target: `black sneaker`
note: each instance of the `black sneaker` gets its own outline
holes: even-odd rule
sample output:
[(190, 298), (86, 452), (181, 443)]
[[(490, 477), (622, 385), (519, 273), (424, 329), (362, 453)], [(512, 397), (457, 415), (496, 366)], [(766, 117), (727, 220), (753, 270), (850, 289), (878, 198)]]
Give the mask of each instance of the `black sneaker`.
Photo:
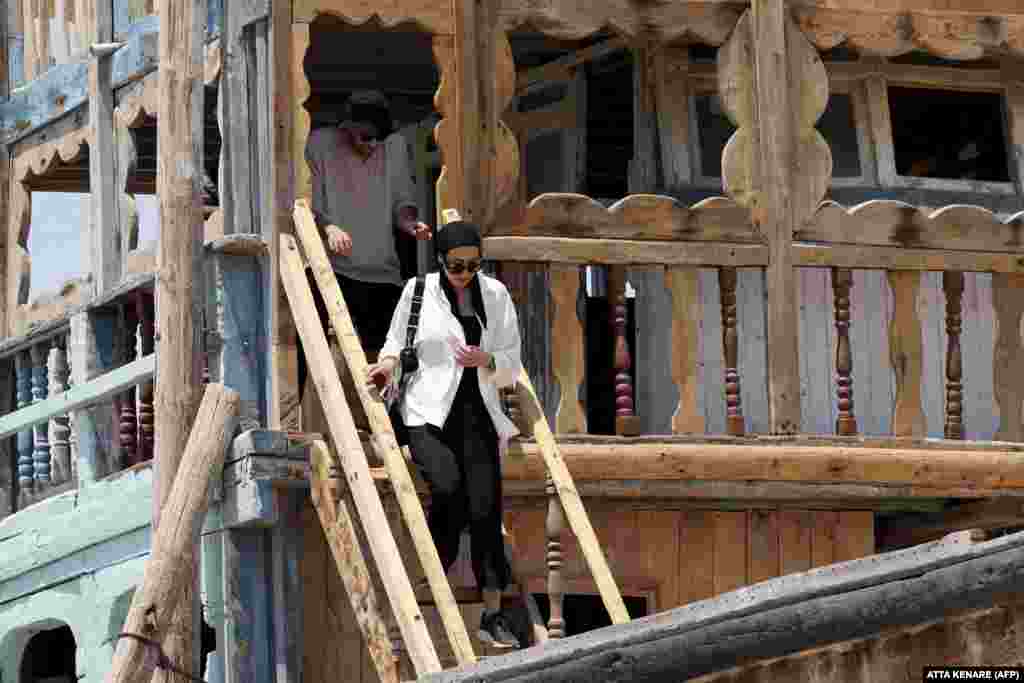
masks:
[(513, 633), (510, 625), (502, 611), (492, 612), (485, 611), (482, 617), (478, 637), (481, 642), (492, 647), (502, 649), (516, 649), (520, 647), (520, 642)]

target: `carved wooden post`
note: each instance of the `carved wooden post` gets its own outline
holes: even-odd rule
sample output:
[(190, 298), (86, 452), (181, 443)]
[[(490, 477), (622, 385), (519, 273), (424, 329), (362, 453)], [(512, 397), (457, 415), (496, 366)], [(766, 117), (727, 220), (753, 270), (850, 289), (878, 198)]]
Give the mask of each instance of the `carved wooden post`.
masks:
[[(149, 460), (153, 457), (154, 436), (153, 383), (151, 381), (141, 384), (138, 391), (138, 411), (137, 416), (139, 432), (138, 445), (138, 462), (144, 462)], [(153, 353), (154, 341), (154, 313), (153, 309), (142, 292), (137, 291), (135, 295), (136, 317), (139, 321), (139, 357), (144, 357)]]
[(548, 511), (546, 521), (547, 548), (546, 559), (548, 570), (547, 586), (549, 599), (550, 613), (548, 624), (549, 637), (553, 639), (565, 637), (565, 624), (563, 614), (564, 582), (562, 573), (563, 563), (563, 538), (566, 522), (563, 508), (552, 480), (549, 476), (546, 483), (546, 491), (548, 498)]
[[(119, 415), (119, 435), (121, 451), (122, 467), (130, 467), (138, 462), (137, 451), (137, 435), (138, 425), (136, 417), (136, 403), (135, 388), (127, 390), (121, 397)], [(133, 319), (125, 305), (119, 305), (122, 324), (119, 328), (119, 332), (123, 339), (123, 355), (122, 360), (126, 363), (131, 362), (136, 356), (136, 326)]]
[(622, 436), (637, 436), (640, 432), (639, 418), (635, 415), (633, 393), (634, 389), (631, 371), (631, 363), (626, 336), (628, 312), (624, 291), (614, 294), (613, 323), (615, 331), (614, 364), (615, 375), (614, 379), (616, 416), (615, 425), (616, 434)]
[(948, 340), (946, 378), (947, 378), (946, 399), (945, 439), (963, 439), (962, 409), (962, 357), (960, 339), (962, 324), (962, 297), (964, 286), (964, 276), (962, 272), (946, 270), (943, 274), (943, 283), (946, 299), (946, 327)]
[[(34, 476), (33, 453), (33, 430), (30, 428), (17, 434), (17, 463), (19, 488), (22, 494), (31, 493), (33, 489)], [(32, 399), (31, 388), (31, 360), (28, 352), (24, 351), (17, 354), (15, 358), (16, 369), (17, 409), (21, 409), (31, 404)]]
[(521, 408), (519, 402), (517, 385), (503, 389), (501, 395), (503, 404), (503, 408), (506, 414), (513, 423), (522, 430), (523, 429)]
[(850, 291), (852, 283), (852, 273), (851, 269), (833, 268), (832, 277), (835, 311), (835, 325), (837, 330), (836, 361), (838, 412), (836, 424), (836, 433), (840, 435), (856, 435), (857, 425), (853, 407), (852, 375), (852, 359), (849, 336), (850, 314)]
[[(72, 475), (69, 415), (65, 414), (53, 418), (50, 422), (52, 437), (51, 446), (52, 480), (54, 484), (60, 484), (70, 480)], [(49, 392), (51, 396), (57, 395), (67, 390), (68, 386), (69, 371), (66, 348), (67, 341), (66, 337), (62, 337), (54, 344), (49, 356)]]
[[(48, 437), (48, 422), (43, 422), (34, 426), (34, 449), (33, 454), (34, 476), (37, 486), (43, 488), (50, 485), (51, 480), (50, 449)], [(31, 385), (32, 404), (45, 400), (47, 393), (47, 367), (46, 362), (48, 341), (31, 347), (32, 379)]]
[(718, 270), (720, 290), (724, 362), (725, 368), (725, 396), (727, 409), (726, 428), (728, 434), (738, 436), (744, 434), (744, 421), (742, 411), (740, 392), (740, 377), (738, 371), (738, 340), (736, 326), (737, 322), (736, 313), (737, 309), (736, 296), (737, 276), (736, 269), (723, 267)]

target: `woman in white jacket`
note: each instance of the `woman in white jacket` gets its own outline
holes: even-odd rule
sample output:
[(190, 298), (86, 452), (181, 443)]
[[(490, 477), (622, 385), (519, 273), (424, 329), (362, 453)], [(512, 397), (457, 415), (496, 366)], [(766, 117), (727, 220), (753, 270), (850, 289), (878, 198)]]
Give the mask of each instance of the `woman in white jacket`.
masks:
[[(499, 447), (519, 430), (502, 412), (498, 389), (516, 383), (521, 369), (519, 328), (515, 306), (504, 284), (480, 272), (481, 238), (478, 227), (458, 220), (441, 228), (435, 240), (441, 272), (426, 275), (415, 345), (420, 368), (408, 379), (400, 412), (408, 430), (410, 452), (432, 492), (428, 523), (446, 572), (457, 559), (461, 532), (468, 525), (471, 536), (473, 570), (486, 602), (479, 633), (480, 640), (499, 647), (519, 647), (501, 607), (501, 593), (509, 584), (511, 571), (504, 553), (502, 533), (502, 484)], [(369, 382), (379, 385), (389, 383), (405, 342), (415, 280), (410, 280), (405, 287), (378, 362), (369, 369)]]

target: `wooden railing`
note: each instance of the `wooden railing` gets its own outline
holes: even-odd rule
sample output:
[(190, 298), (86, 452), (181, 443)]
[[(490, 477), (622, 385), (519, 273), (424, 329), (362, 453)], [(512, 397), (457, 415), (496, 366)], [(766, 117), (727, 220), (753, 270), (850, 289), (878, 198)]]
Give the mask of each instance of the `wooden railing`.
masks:
[[(60, 319), (29, 335), (0, 344), (0, 365), (15, 389), (10, 412), (0, 415), (0, 440), (13, 436), (18, 509), (76, 486), (79, 479), (101, 477), (152, 459), (154, 443), (154, 304), (151, 294), (144, 289), (135, 289), (99, 303), (97, 307)], [(92, 414), (84, 409), (102, 404), (109, 408)], [(80, 470), (80, 455), (85, 464)]]
[[(999, 429), (986, 438), (1024, 440), (1019, 408), (1024, 393), (1003, 375), (1024, 363), (1020, 326), (1024, 289), (1024, 245), (1020, 239), (1024, 212), (1005, 221), (979, 206), (951, 206), (933, 211), (891, 201), (872, 201), (849, 209), (826, 201), (794, 236), (792, 261), (796, 270), (813, 268), (823, 275), (818, 286), (830, 287), (832, 339), (828, 406), (821, 406), (804, 399), (804, 411), (830, 410), (834, 434), (846, 436), (861, 434), (854, 397), (859, 368), (852, 360), (859, 352), (850, 328), (868, 323), (858, 320), (851, 299), (859, 297), (859, 311), (884, 310), (885, 301), (869, 301), (857, 288), (861, 270), (885, 271), (893, 312), (888, 322), (888, 362), (894, 386), (890, 433), (895, 436), (927, 437), (924, 403), (942, 412), (943, 437), (961, 440), (965, 435), (964, 353), (987, 359), (990, 341), (994, 382), (992, 404), (972, 404), (973, 414), (1001, 420)], [(767, 267), (770, 252), (751, 222), (749, 212), (726, 198), (713, 198), (688, 208), (665, 196), (633, 195), (608, 208), (582, 195), (545, 194), (530, 202), (515, 226), (496, 226), (485, 239), (484, 256), (499, 263), (520, 308), (537, 303), (525, 301), (516, 278), (516, 263), (544, 264), (550, 288), (551, 374), (560, 389), (555, 422), (558, 433), (587, 433), (586, 407), (578, 392), (585, 380), (585, 329), (577, 314), (581, 267), (596, 264), (609, 268), (609, 305), (613, 308), (615, 355), (601, 371), (612, 374), (617, 435), (637, 435), (639, 415), (631, 396), (634, 389), (626, 345), (622, 285), (626, 269), (664, 269), (664, 286), (672, 303), (663, 310), (673, 316), (657, 329), (636, 328), (639, 347), (646, 335), (670, 333), (670, 349), (662, 359), (666, 367), (646, 368), (648, 375), (669, 374), (680, 393), (670, 428), (673, 433), (707, 433), (694, 396), (710, 383), (721, 388), (725, 434), (742, 435), (751, 431), (744, 412), (765, 407), (745, 404), (740, 397), (751, 378), (743, 376), (738, 351), (756, 345), (759, 359), (772, 357), (764, 342), (743, 338), (737, 304), (737, 275), (741, 270)], [(980, 312), (994, 320), (992, 337), (982, 338), (979, 330), (966, 352), (963, 344), (965, 273), (991, 273), (992, 306)], [(922, 342), (924, 321), (919, 312), (924, 271), (942, 271), (940, 292), (945, 300), (942, 321), (931, 318), (927, 344)], [(702, 341), (705, 358), (712, 344), (721, 347), (721, 377), (695, 372)], [(717, 298), (721, 341), (715, 342), (699, 329)], [(700, 300), (699, 285), (708, 288), (707, 269), (717, 270), (716, 292)], [(823, 352), (793, 330), (790, 337), (804, 352)], [(941, 378), (927, 375), (927, 365), (943, 367)], [(936, 354), (943, 345), (942, 359), (926, 359), (925, 350)], [(638, 292), (638, 309), (651, 292)], [(871, 362), (886, 363), (873, 348)], [(803, 292), (804, 298), (825, 296), (817, 292)], [(989, 287), (987, 280), (974, 282), (975, 288)]]

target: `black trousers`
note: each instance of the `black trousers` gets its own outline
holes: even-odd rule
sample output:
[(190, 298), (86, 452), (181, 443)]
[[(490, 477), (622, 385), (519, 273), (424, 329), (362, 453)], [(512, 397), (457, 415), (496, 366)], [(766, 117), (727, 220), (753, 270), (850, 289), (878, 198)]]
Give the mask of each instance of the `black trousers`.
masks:
[[(364, 282), (336, 274), (337, 278), (354, 326), (364, 350), (369, 354), (377, 354), (384, 345), (390, 325), (393, 313), (401, 297), (402, 287), (393, 284)], [(307, 269), (306, 273), (312, 292), (316, 309), (325, 332), (329, 329), (329, 317), (326, 305), (316, 283), (311, 269)], [(298, 360), (297, 367), (299, 390), (299, 401), (302, 399), (308, 374), (308, 366), (300, 337), (297, 341)]]
[(466, 371), (459, 387), (452, 410), (443, 429), (430, 425), (409, 428), (410, 452), (431, 492), (431, 504), (428, 517), (428, 524), (446, 573), (457, 559), (461, 533), (468, 525), (471, 539), (472, 565), (478, 586), (482, 589), (504, 590), (510, 582), (511, 570), (504, 552), (502, 532), (502, 485), (497, 436), (493, 423), (480, 398), (475, 374)]

